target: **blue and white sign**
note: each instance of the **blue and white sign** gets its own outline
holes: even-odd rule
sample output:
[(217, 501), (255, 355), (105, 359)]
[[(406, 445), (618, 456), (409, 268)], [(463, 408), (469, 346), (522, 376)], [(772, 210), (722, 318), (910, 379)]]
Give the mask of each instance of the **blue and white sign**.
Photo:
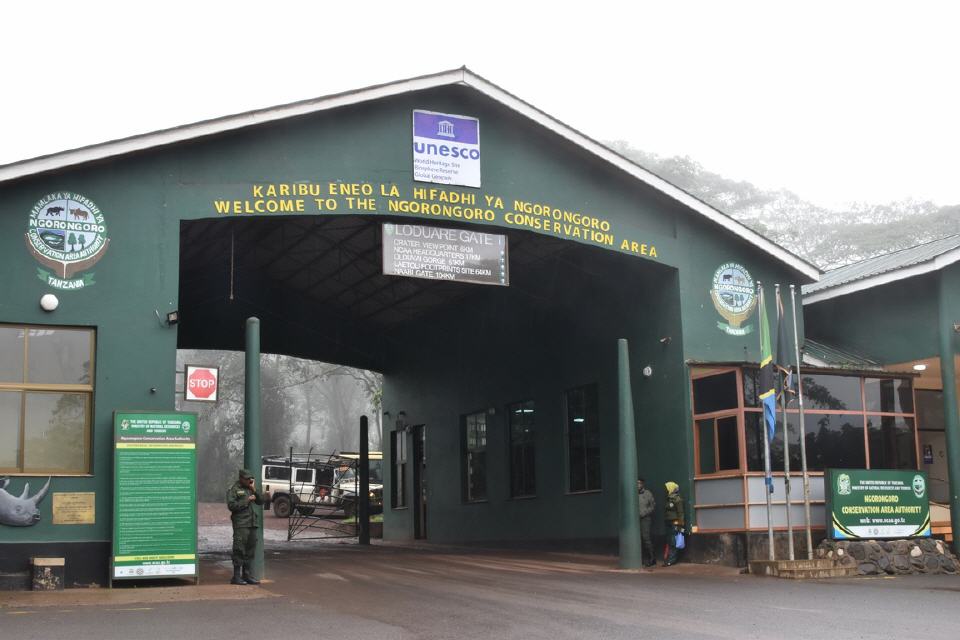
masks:
[(419, 110), (413, 110), (413, 155), (414, 177), (416, 181), (474, 187), (481, 187), (481, 158), (479, 136), (479, 119), (470, 117)]

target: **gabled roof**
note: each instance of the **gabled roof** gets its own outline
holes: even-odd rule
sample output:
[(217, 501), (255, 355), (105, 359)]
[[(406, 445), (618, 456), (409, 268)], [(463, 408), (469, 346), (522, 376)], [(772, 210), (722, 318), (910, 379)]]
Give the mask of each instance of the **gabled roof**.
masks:
[(811, 304), (941, 269), (948, 265), (960, 260), (960, 234), (941, 239), (865, 260), (825, 272), (817, 283), (802, 286), (804, 304)]
[(467, 86), (537, 123), (664, 194), (720, 226), (815, 282), (821, 273), (818, 268), (704, 202), (585, 135), (557, 120), (463, 67), (457, 69), (318, 98), (257, 110), (107, 142), (0, 166), (0, 183), (90, 162), (299, 116), (417, 91), (452, 85)]

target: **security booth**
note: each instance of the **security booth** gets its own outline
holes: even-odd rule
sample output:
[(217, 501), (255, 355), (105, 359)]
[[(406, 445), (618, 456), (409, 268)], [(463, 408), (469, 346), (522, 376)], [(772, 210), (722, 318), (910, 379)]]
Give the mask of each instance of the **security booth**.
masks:
[(958, 345), (960, 330), (960, 236), (953, 236), (825, 272), (819, 282), (804, 287), (804, 314), (809, 342), (825, 346), (830, 352), (857, 353), (860, 360), (868, 360), (874, 372), (864, 383), (864, 401), (867, 411), (877, 411), (877, 416), (866, 415), (868, 458), (872, 466), (876, 461), (875, 451), (881, 448), (881, 468), (921, 470), (929, 477), (930, 513), (934, 534), (953, 540), (953, 532), (960, 523), (960, 505), (956, 504), (960, 479), (960, 427), (958, 423), (957, 388)]
[[(176, 348), (243, 349), (246, 318), (261, 318), (263, 350), (382, 371), (384, 375), (384, 538), (455, 542), (608, 542), (617, 538), (617, 339), (628, 339), (639, 470), (663, 504), (663, 482), (676, 481), (699, 519), (698, 449), (710, 448), (695, 435), (692, 385), (707, 369), (759, 361), (755, 285), (815, 282), (817, 269), (688, 194), (464, 68), (172, 129), (0, 167), (0, 222), (7, 291), (0, 313), (0, 439), (2, 573), (18, 577), (37, 554), (64, 557), (66, 586), (106, 582), (112, 535), (114, 411), (173, 409)], [(34, 510), (26, 521), (7, 515), (28, 482)], [(81, 494), (89, 505), (78, 522), (57, 507)], [(703, 529), (722, 530), (731, 519), (725, 512)], [(196, 425), (197, 447), (203, 447), (203, 422)]]

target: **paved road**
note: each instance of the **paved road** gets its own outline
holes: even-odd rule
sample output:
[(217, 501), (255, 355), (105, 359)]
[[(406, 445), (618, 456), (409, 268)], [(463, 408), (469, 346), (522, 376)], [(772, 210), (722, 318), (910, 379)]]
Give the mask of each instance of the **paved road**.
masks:
[(732, 571), (680, 565), (643, 573), (617, 572), (612, 557), (528, 552), (478, 552), (374, 546), (366, 549), (345, 545), (318, 545), (309, 550), (272, 552), (268, 560), (270, 583), (260, 587), (232, 587), (224, 584), (230, 570), (227, 558), (210, 556), (204, 564), (204, 586), (173, 589), (117, 589), (110, 592), (0, 595), (0, 639), (202, 638), (209, 640), (248, 638), (309, 638), (540, 639), (589, 638), (593, 639), (802, 638), (893, 638), (956, 639), (960, 634), (960, 577), (932, 576), (799, 582), (739, 575)]

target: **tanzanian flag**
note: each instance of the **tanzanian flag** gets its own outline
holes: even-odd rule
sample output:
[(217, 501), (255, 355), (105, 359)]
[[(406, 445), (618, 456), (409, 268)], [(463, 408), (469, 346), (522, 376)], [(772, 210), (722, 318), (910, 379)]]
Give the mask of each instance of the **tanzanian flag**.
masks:
[(778, 387), (778, 396), (782, 397), (785, 405), (790, 403), (791, 398), (786, 394), (797, 394), (791, 363), (791, 357), (788, 351), (790, 344), (787, 329), (787, 323), (779, 286), (776, 289), (777, 325), (777, 340), (776, 359), (774, 363), (775, 370), (779, 373), (777, 377)]
[(765, 307), (765, 300), (761, 286), (759, 294), (759, 330), (761, 338), (761, 353), (759, 383), (759, 398), (762, 404), (764, 420), (768, 434), (768, 438), (771, 443), (775, 435), (776, 413), (776, 389), (775, 382), (776, 378), (770, 339), (770, 329)]

